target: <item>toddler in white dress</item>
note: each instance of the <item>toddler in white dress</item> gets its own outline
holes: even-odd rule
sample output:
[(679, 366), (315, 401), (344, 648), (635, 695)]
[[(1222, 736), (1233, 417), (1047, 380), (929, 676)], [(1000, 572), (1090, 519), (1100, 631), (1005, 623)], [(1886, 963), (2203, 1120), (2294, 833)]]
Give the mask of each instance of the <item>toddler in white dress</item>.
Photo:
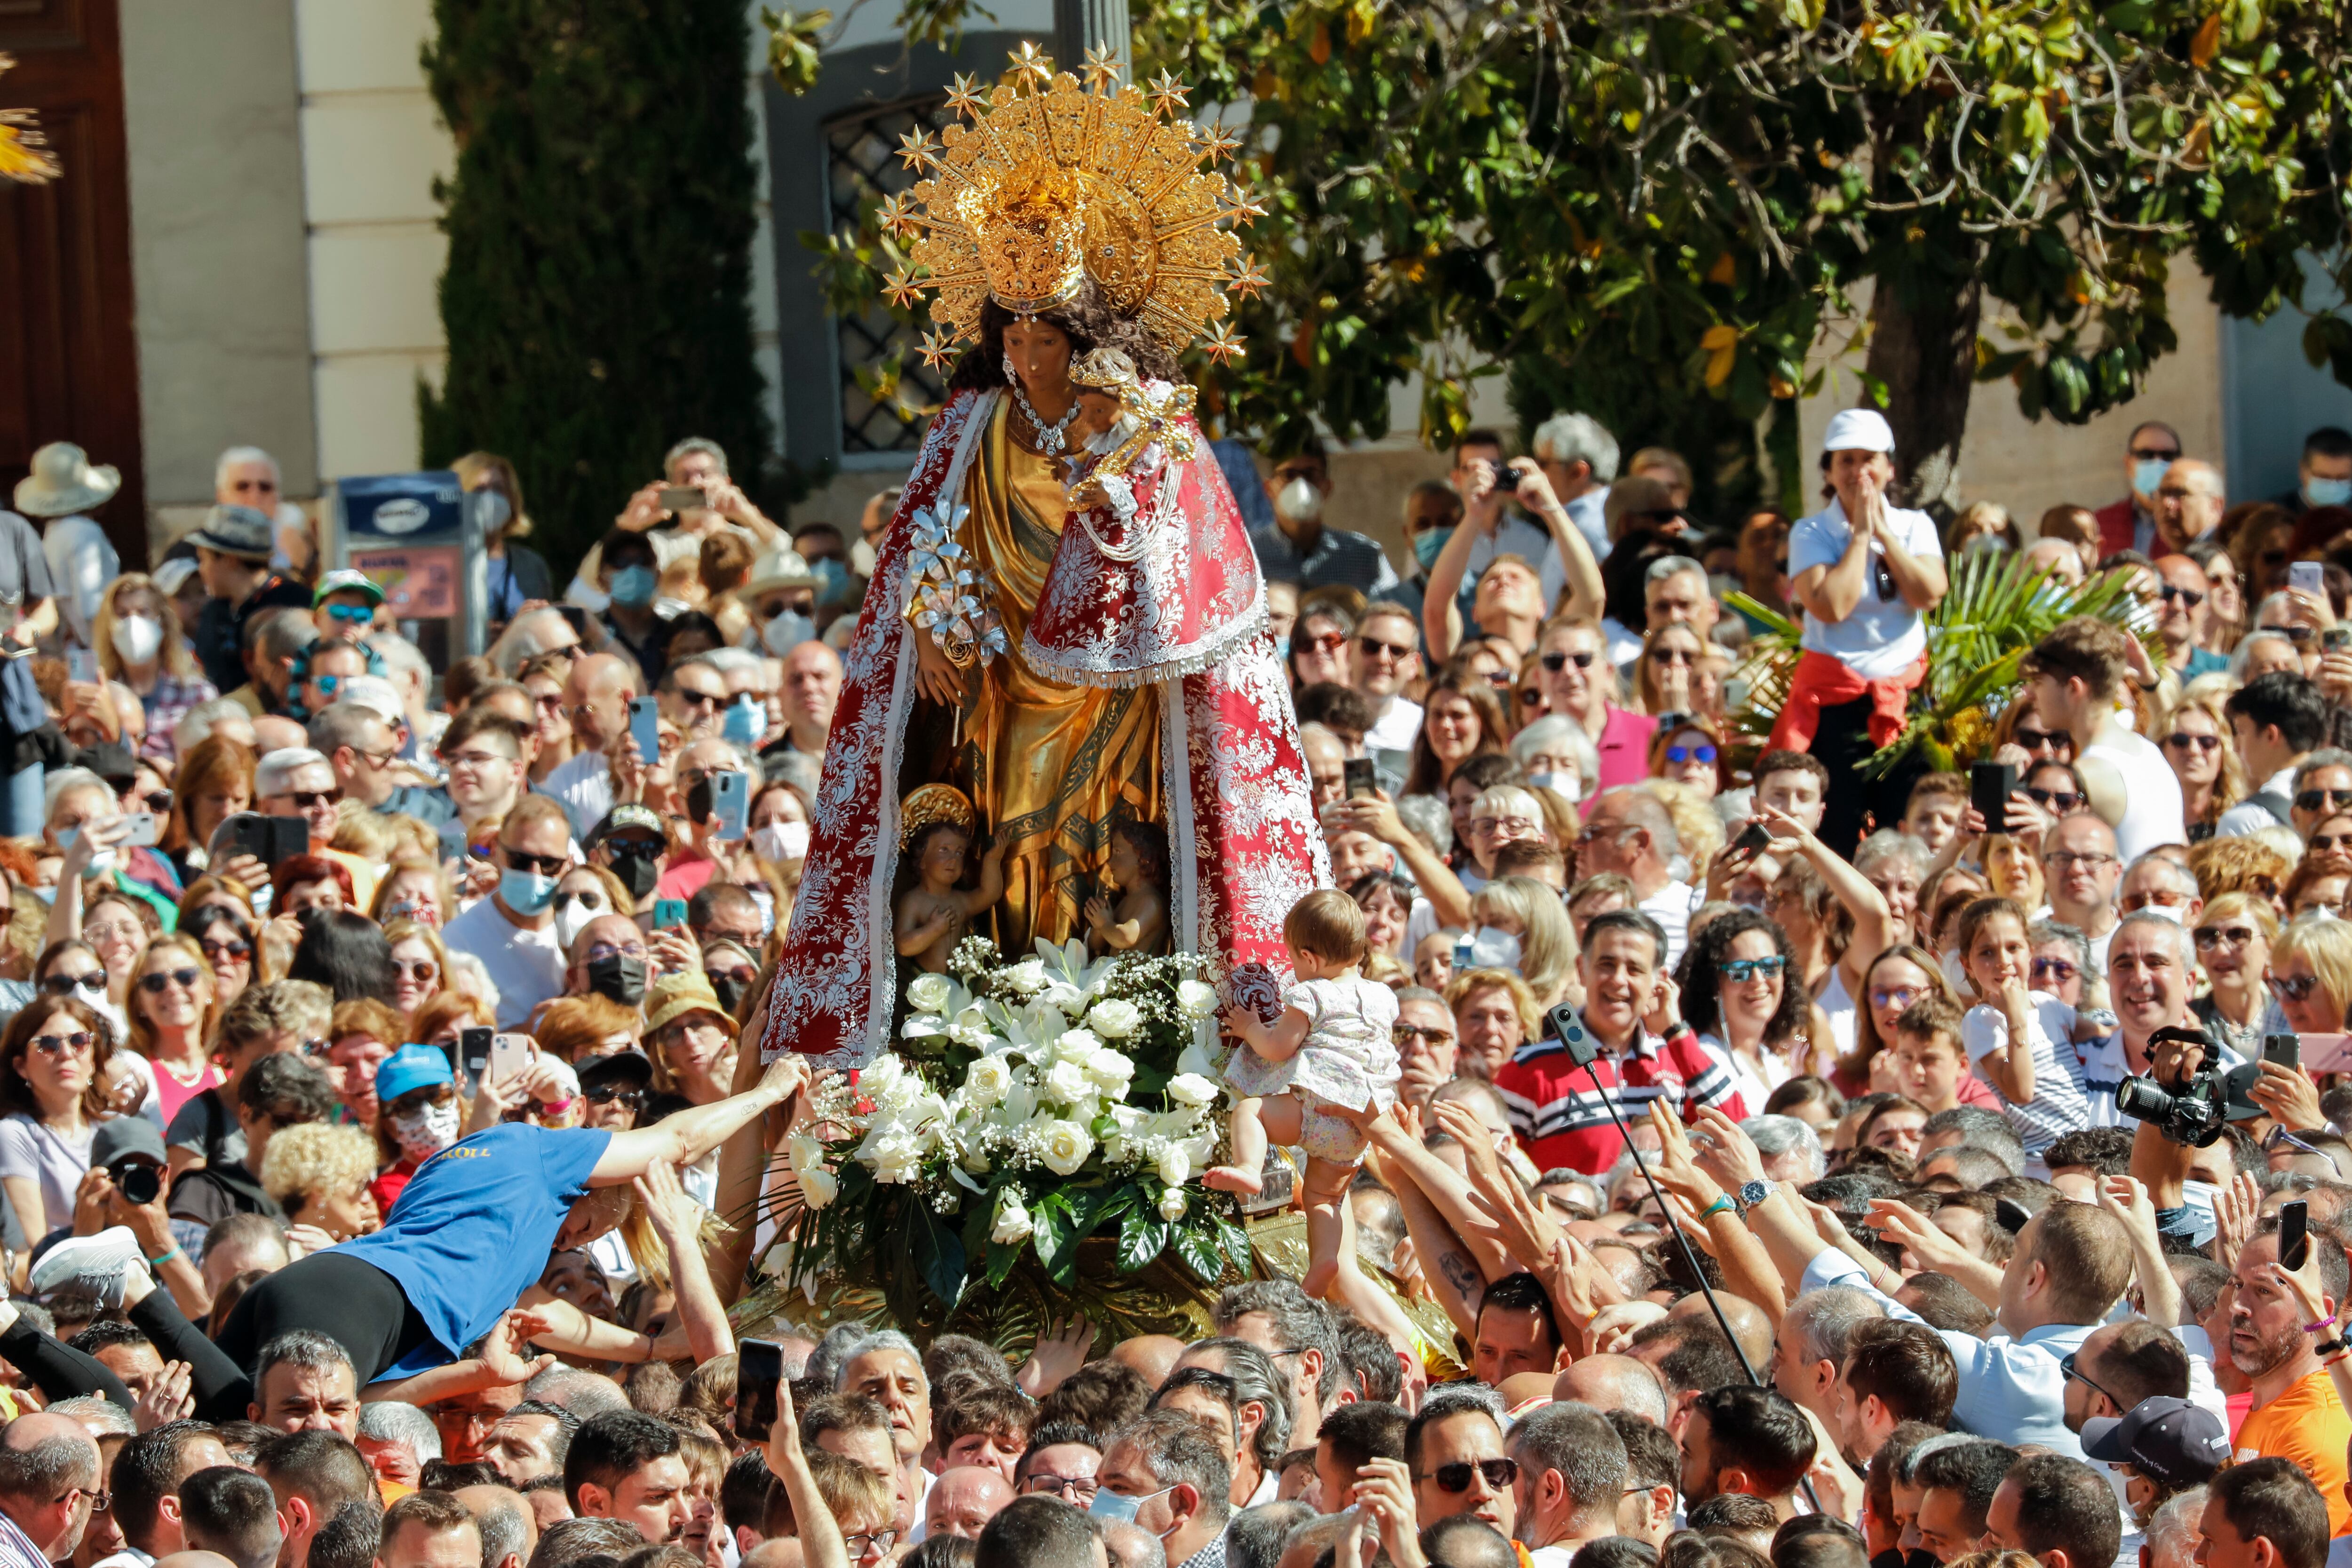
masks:
[(1225, 1079), (1237, 1096), (1229, 1124), (1234, 1164), (1212, 1169), (1202, 1178), (1208, 1186), (1243, 1194), (1258, 1193), (1269, 1137), (1301, 1147), (1308, 1157), (1304, 1181), (1311, 1260), (1302, 1285), (1310, 1295), (1321, 1295), (1335, 1282), (1343, 1232), (1339, 1206), (1362, 1160), (1367, 1139), (1355, 1124), (1327, 1108), (1382, 1111), (1393, 1107), (1401, 1071), (1392, 1034), (1399, 1009), (1392, 990), (1360, 975), (1368, 941), (1362, 914), (1352, 899), (1338, 890), (1324, 888), (1300, 898), (1285, 921), (1285, 939), (1298, 981), (1286, 993), (1284, 1012), (1270, 1027), (1244, 1007), (1227, 1009), (1224, 1022), (1243, 1041), (1225, 1068)]

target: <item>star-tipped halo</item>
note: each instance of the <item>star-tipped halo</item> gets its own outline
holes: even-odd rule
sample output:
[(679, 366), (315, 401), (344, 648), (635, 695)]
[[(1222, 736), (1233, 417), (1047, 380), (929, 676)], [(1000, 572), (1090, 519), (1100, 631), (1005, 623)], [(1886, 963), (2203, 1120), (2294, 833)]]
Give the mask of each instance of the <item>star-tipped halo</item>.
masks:
[(1226, 214), (1242, 223), (1249, 223), (1265, 216), (1266, 211), (1260, 194), (1236, 181), (1233, 187), (1230, 205)]
[(1244, 356), (1244, 340), (1233, 332), (1229, 322), (1220, 321), (1214, 324), (1202, 340), (1203, 351), (1222, 364)]
[(927, 128), (919, 126), (901, 137), (898, 153), (908, 169), (919, 170), (929, 169), (937, 163), (939, 144)]
[(1088, 48), (1080, 74), (1088, 88), (1098, 94), (1109, 92), (1115, 85), (1121, 68), (1114, 49), (1097, 47)]
[(887, 281), (886, 293), (893, 304), (902, 308), (911, 308), (920, 301), (925, 287), (912, 267), (901, 267)]
[(1201, 152), (1212, 164), (1230, 157), (1243, 143), (1243, 139), (1222, 125), (1207, 127), (1202, 132)]
[(1187, 107), (1189, 88), (1164, 68), (1150, 83), (1149, 97), (1157, 112), (1172, 117), (1176, 111)]
[(909, 193), (901, 192), (891, 194), (877, 206), (875, 217), (880, 227), (896, 236), (903, 237), (908, 231), (920, 227)]
[(1232, 293), (1248, 298), (1270, 287), (1270, 279), (1253, 256), (1245, 255), (1236, 263), (1234, 274), (1227, 280), (1226, 286)]
[(925, 336), (919, 351), (926, 365), (935, 370), (947, 368), (958, 358), (954, 338), (943, 330), (934, 329)]
[(956, 73), (946, 99), (947, 107), (959, 116), (978, 120), (987, 108), (987, 99), (977, 80), (971, 74)]
[(1034, 40), (1024, 40), (1017, 49), (1010, 52), (1011, 68), (1016, 78), (1027, 81), (1039, 90), (1051, 84), (1053, 74), (1053, 64), (1050, 57), (1039, 49)]

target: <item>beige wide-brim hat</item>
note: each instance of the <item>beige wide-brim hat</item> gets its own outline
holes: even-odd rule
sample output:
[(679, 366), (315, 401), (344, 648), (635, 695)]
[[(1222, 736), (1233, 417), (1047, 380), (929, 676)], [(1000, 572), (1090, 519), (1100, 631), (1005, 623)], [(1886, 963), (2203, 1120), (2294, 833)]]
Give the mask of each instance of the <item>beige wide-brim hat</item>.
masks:
[(795, 550), (784, 549), (771, 551), (755, 561), (750, 580), (734, 591), (736, 597), (748, 602), (767, 592), (784, 589), (816, 588), (818, 582), (804, 559)]
[(119, 470), (111, 465), (90, 464), (83, 448), (68, 442), (54, 442), (38, 448), (32, 457), (29, 475), (16, 485), (14, 495), (16, 509), (29, 517), (63, 517), (94, 508), (116, 496), (122, 481)]

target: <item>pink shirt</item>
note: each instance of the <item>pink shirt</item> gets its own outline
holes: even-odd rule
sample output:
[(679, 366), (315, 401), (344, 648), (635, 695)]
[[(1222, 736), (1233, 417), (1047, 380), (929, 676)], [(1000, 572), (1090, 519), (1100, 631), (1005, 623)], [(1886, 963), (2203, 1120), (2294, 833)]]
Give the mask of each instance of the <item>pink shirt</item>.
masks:
[(1599, 759), (1598, 789), (1607, 789), (1638, 783), (1647, 777), (1647, 749), (1656, 728), (1656, 718), (1612, 706), (1606, 706), (1606, 720), (1595, 747)]

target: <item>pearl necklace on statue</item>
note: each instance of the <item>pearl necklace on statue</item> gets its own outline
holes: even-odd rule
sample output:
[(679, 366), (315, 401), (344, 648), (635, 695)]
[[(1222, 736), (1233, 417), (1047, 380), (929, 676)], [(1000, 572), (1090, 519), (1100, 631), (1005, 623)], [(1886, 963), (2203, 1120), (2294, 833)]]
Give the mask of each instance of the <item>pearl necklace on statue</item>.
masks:
[(1063, 417), (1057, 422), (1050, 423), (1042, 419), (1027, 398), (1021, 382), (1007, 365), (1007, 381), (1017, 406), (1037, 434), (1041, 455), (1048, 456), (1060, 455), (1066, 449), (1065, 433), (1079, 413), (1079, 404), (1075, 397)]

